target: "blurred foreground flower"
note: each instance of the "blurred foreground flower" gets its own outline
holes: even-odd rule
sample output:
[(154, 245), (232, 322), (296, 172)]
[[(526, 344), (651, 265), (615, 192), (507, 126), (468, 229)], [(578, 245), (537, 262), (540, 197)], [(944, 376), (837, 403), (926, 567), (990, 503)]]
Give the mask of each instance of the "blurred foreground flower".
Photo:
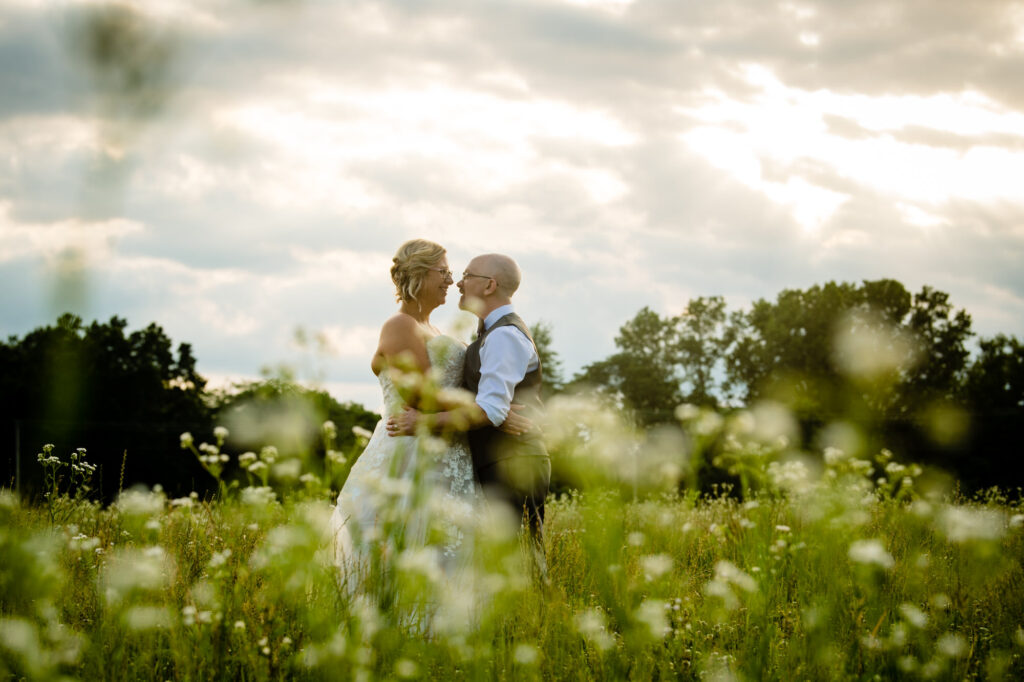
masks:
[(885, 548), (881, 541), (876, 539), (856, 540), (850, 546), (848, 552), (848, 556), (851, 561), (858, 563), (870, 565), (876, 565), (884, 569), (891, 569), (894, 565), (894, 559)]

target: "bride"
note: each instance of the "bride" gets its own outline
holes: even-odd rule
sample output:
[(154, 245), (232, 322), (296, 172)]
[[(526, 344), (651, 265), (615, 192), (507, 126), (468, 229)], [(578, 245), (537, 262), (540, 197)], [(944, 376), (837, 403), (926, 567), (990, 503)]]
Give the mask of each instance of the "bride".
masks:
[(460, 401), (472, 401), (472, 396), (458, 389), (462, 382), (464, 343), (445, 335), (430, 323), (430, 313), (444, 302), (453, 280), (443, 246), (420, 238), (403, 243), (394, 257), (391, 273), (400, 310), (384, 323), (371, 365), (380, 382), (384, 400), (384, 418), (377, 425), (363, 453), (357, 458), (339, 495), (331, 519), (334, 542), (334, 557), (349, 590), (359, 591), (371, 581), (386, 578), (388, 562), (413, 549), (449, 579), (469, 561), (469, 540), (465, 529), (472, 520), (481, 499), (464, 433), (448, 434), (443, 440), (428, 435), (389, 437), (384, 421), (409, 406), (429, 412), (457, 408)]

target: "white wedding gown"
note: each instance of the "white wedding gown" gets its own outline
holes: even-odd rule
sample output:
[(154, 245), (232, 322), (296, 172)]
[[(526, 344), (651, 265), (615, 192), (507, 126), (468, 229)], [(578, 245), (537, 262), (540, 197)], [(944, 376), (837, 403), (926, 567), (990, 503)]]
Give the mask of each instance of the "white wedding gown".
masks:
[[(386, 370), (378, 375), (384, 398), (384, 418), (378, 422), (366, 447), (353, 466), (337, 500), (330, 524), (334, 540), (334, 557), (349, 588), (358, 592), (362, 574), (369, 570), (371, 556), (401, 561), (401, 554), (425, 550), (446, 578), (452, 579), (469, 561), (470, 541), (465, 529), (472, 521), (482, 498), (473, 473), (472, 462), (465, 435), (460, 433), (444, 439), (408, 436), (390, 437), (385, 428), (386, 417), (403, 412), (405, 406)], [(439, 335), (428, 340), (426, 345), (433, 375), (442, 389), (455, 389), (461, 387), (465, 346), (451, 336)]]

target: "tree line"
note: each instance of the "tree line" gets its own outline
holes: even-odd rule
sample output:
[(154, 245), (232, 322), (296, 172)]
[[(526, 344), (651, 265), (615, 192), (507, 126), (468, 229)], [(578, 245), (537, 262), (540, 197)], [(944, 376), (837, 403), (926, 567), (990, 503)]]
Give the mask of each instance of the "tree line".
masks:
[[(788, 406), (803, 428), (805, 448), (814, 448), (814, 436), (830, 423), (853, 422), (868, 436), (871, 446), (891, 448), (904, 458), (940, 466), (955, 474), (967, 487), (1024, 485), (1024, 466), (1020, 443), (1024, 442), (1024, 349), (1017, 338), (1001, 334), (978, 340), (974, 354), (970, 345), (974, 336), (969, 313), (952, 305), (948, 294), (927, 286), (913, 294), (896, 280), (884, 279), (857, 284), (830, 282), (805, 289), (785, 289), (772, 300), (758, 299), (747, 309), (729, 311), (723, 296), (692, 298), (680, 315), (660, 315), (646, 306), (623, 325), (615, 339), (616, 353), (586, 366), (567, 381), (555, 364), (553, 391), (588, 391), (629, 414), (639, 426), (675, 423), (677, 406), (684, 403), (726, 411), (768, 400)], [(550, 342), (550, 329), (544, 329), (540, 341)]]
[[(239, 451), (273, 445), (284, 455), (300, 455), (322, 461), (325, 446), (320, 427), (328, 418), (337, 424), (337, 448), (350, 449), (355, 443), (352, 426), (372, 429), (379, 416), (354, 403), (340, 403), (325, 391), (305, 388), (287, 376), (240, 384), (229, 390), (211, 390), (196, 369), (196, 359), (189, 343), (174, 344), (157, 323), (128, 333), (126, 320), (115, 316), (108, 321), (85, 324), (79, 316), (64, 314), (52, 324), (0, 343), (0, 485), (22, 488), (24, 495), (38, 494), (41, 475), (35, 456), (44, 444), (55, 444), (55, 452), (65, 454), (85, 446), (90, 460), (100, 466), (96, 482), (100, 496), (109, 500), (133, 484), (161, 485), (172, 495), (212, 491), (213, 481), (191, 454), (180, 448), (180, 434), (189, 431), (197, 442), (214, 442), (213, 429), (224, 422), (251, 425), (234, 433), (230, 445)], [(250, 436), (255, 433), (263, 440), (255, 443)], [(20, 468), (21, 480), (13, 480)]]
[[(615, 339), (616, 352), (567, 378), (553, 343), (552, 326), (540, 322), (531, 328), (544, 365), (546, 393), (586, 392), (625, 413), (641, 428), (677, 424), (677, 407), (685, 403), (727, 412), (769, 401), (787, 406), (802, 427), (802, 442), (793, 444), (811, 452), (821, 444), (815, 439), (832, 423), (854, 424), (865, 435), (867, 449), (886, 447), (905, 459), (935, 465), (953, 473), (967, 488), (1024, 485), (1024, 348), (1016, 337), (1001, 335), (974, 340), (970, 314), (953, 306), (948, 294), (926, 286), (913, 294), (895, 280), (876, 280), (858, 284), (830, 282), (805, 289), (785, 289), (772, 301), (761, 298), (745, 309), (729, 310), (723, 296), (694, 297), (679, 315), (661, 315), (646, 307), (622, 325)], [(108, 499), (132, 483), (161, 484), (173, 494), (210, 490), (211, 480), (198, 463), (179, 448), (179, 435), (188, 430), (197, 442), (212, 441), (216, 424), (236, 424), (229, 447), (239, 451), (268, 445), (321, 462), (326, 450), (319, 427), (328, 418), (337, 425), (337, 448), (348, 451), (356, 446), (352, 426), (372, 429), (379, 416), (358, 404), (338, 402), (324, 391), (306, 388), (287, 376), (239, 385), (230, 390), (208, 390), (189, 343), (174, 344), (157, 323), (129, 333), (125, 319), (87, 323), (67, 313), (51, 324), (0, 344), (0, 483), (13, 486), (20, 452), (21, 481), (30, 493), (39, 480), (34, 455), (44, 443), (54, 443), (59, 453), (84, 446), (99, 465), (101, 494)]]

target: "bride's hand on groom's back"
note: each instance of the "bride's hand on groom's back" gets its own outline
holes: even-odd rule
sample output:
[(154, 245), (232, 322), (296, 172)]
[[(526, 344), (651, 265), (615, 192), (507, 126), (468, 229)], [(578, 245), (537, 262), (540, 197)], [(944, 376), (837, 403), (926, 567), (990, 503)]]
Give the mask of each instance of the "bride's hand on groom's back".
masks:
[(521, 413), (524, 407), (522, 404), (510, 404), (510, 410), (505, 420), (498, 429), (510, 435), (520, 435), (528, 432), (534, 429), (534, 425), (531, 420)]

